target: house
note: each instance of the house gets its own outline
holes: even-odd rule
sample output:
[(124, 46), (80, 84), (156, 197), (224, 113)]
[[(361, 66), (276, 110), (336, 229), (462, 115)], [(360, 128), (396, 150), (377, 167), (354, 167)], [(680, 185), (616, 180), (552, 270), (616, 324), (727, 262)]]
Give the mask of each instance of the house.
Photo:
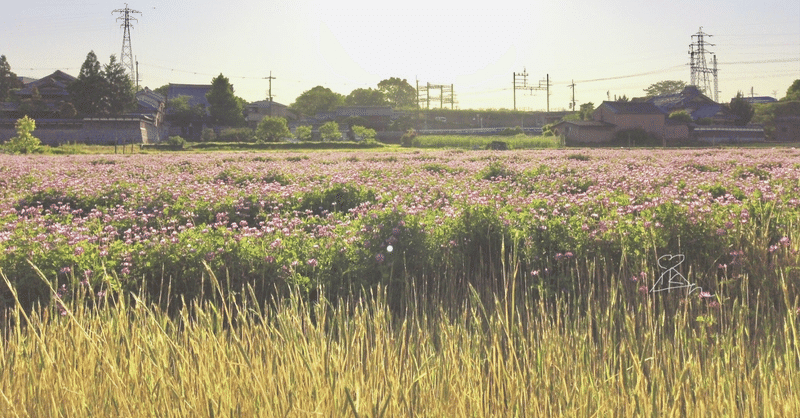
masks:
[(247, 104), (245, 107), (246, 121), (249, 127), (255, 129), (261, 120), (268, 116), (275, 117), (282, 117), (288, 120), (296, 120), (298, 116), (285, 105), (269, 100), (263, 100)]
[(133, 114), (146, 115), (150, 115), (154, 120), (157, 127), (163, 122), (166, 103), (166, 98), (160, 94), (153, 91), (146, 87), (142, 90), (138, 91), (135, 95), (138, 106), (136, 112), (132, 112)]
[(5, 102), (0, 105), (0, 117), (16, 119), (27, 115), (38, 118), (50, 118), (59, 117), (63, 105), (69, 101), (69, 93), (66, 87), (77, 79), (76, 78), (57, 69), (54, 73), (37, 80), (24, 79), (29, 81), (20, 89), (12, 91), (15, 98), (12, 102)]
[(557, 124), (552, 128), (556, 135), (562, 137), (566, 144), (609, 143), (622, 132), (634, 130), (641, 130), (653, 137), (662, 139), (666, 143), (672, 143), (688, 139), (689, 135), (688, 125), (667, 120), (667, 114), (651, 102), (621, 101), (605, 101), (593, 112), (591, 121), (564, 121)]
[(731, 124), (735, 123), (735, 116), (731, 115), (728, 110), (724, 105), (717, 103), (705, 95), (695, 86), (687, 86), (679, 93), (659, 96), (643, 99), (633, 99), (636, 101), (645, 101), (653, 104), (660, 109), (667, 115), (677, 111), (686, 111), (692, 118), (695, 122), (701, 119), (710, 119), (716, 124)]

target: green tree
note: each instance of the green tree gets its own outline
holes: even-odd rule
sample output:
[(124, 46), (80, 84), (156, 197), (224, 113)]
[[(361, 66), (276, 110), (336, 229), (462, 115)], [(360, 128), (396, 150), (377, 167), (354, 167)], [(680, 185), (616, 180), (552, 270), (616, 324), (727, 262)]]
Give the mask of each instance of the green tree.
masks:
[(5, 55), (0, 55), (0, 101), (4, 101), (9, 100), (12, 90), (24, 87), (23, 83), (19, 79), (17, 75), (13, 73)]
[(669, 114), (668, 118), (673, 121), (684, 123), (693, 123), (693, 120), (690, 114), (685, 110), (679, 110), (673, 112)]
[(79, 115), (96, 115), (106, 113), (107, 106), (104, 100), (105, 90), (105, 79), (103, 75), (101, 65), (93, 51), (90, 51), (81, 67), (77, 80), (70, 84), (67, 88), (71, 101), (75, 107)]
[(318, 113), (332, 111), (338, 107), (344, 105), (344, 96), (334, 92), (328, 88), (321, 86), (317, 86), (304, 92), (296, 98), (295, 102), (290, 107), (294, 110), (302, 114), (312, 116)]
[(376, 139), (376, 130), (372, 129), (361, 126), (356, 125), (351, 128), (355, 135), (357, 137), (367, 143), (372, 143), (376, 142), (375, 137)]
[(107, 107), (107, 113), (111, 115), (119, 115), (135, 109), (136, 105), (136, 101), (133, 83), (121, 63), (116, 61), (115, 55), (110, 55), (109, 63), (104, 66), (103, 76), (105, 80), (105, 90), (104, 94)]
[(730, 112), (736, 117), (736, 124), (742, 126), (747, 125), (753, 117), (755, 113), (755, 111), (751, 104), (745, 99), (743, 93), (739, 91), (734, 99), (732, 99), (729, 105)]
[(389, 104), (385, 96), (384, 92), (370, 88), (364, 89), (360, 88), (352, 91), (345, 99), (345, 104), (349, 106), (385, 106)]
[(286, 119), (279, 117), (268, 117), (270, 116), (264, 118), (258, 123), (256, 131), (256, 137), (258, 141), (277, 142), (284, 138), (290, 137), (291, 133), (287, 125)]
[(396, 109), (402, 109), (415, 108), (417, 105), (417, 92), (415, 88), (408, 83), (406, 79), (400, 79), (392, 76), (391, 78), (380, 81), (377, 86), (379, 91), (383, 92), (387, 100), (389, 105)]
[(169, 88), (169, 84), (165, 84), (167, 85), (163, 85), (153, 90), (152, 91), (161, 95), (166, 98), (168, 95)]
[(21, 153), (25, 154), (34, 152), (39, 149), (40, 140), (32, 135), (31, 133), (35, 128), (35, 120), (26, 116), (17, 120), (15, 126), (17, 132), (17, 136), (13, 137), (6, 143), (4, 147), (8, 152), (15, 153)]
[(310, 141), (312, 138), (312, 128), (306, 125), (303, 125), (296, 127), (294, 135), (297, 140), (302, 141)]
[(582, 104), (581, 103), (579, 112), (580, 120), (590, 120), (592, 119), (592, 115), (595, 109), (593, 104), (594, 103), (590, 102), (588, 103)]
[(228, 78), (221, 74), (212, 79), (212, 86), (206, 97), (209, 103), (209, 111), (212, 123), (217, 125), (232, 126), (243, 126), (245, 123), (242, 101), (234, 95), (234, 90)]
[(331, 121), (322, 125), (319, 129), (320, 134), (323, 140), (329, 141), (338, 140), (340, 139), (342, 135), (339, 129), (338, 123)]
[[(780, 101), (800, 101), (800, 79), (794, 81), (792, 85), (788, 88), (786, 94)], [(0, 94), (2, 93), (0, 90)]]
[[(167, 119), (172, 123), (180, 127), (185, 130), (193, 122), (201, 121), (206, 114), (205, 109), (201, 103), (190, 107), (189, 100), (189, 96), (181, 95), (167, 100)], [(188, 134), (183, 131), (184, 136)]]
[(687, 85), (686, 82), (678, 80), (664, 80), (650, 85), (648, 88), (644, 89), (648, 98), (651, 97), (680, 93)]

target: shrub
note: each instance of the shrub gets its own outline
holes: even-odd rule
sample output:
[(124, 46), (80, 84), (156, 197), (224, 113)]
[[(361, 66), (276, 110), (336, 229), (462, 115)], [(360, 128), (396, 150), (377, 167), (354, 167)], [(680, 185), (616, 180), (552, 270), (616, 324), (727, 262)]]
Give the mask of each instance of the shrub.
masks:
[(291, 136), (291, 132), (288, 130), (286, 119), (279, 117), (265, 117), (259, 122), (255, 133), (256, 137), (259, 142), (277, 142), (284, 138)]
[(186, 143), (186, 140), (180, 136), (171, 136), (167, 139), (166, 143), (169, 145), (177, 147), (184, 147)]
[(15, 125), (18, 136), (12, 137), (4, 147), (8, 152), (26, 154), (36, 152), (39, 148), (40, 140), (32, 135), (31, 133), (35, 128), (35, 121), (27, 116), (17, 120)]
[(513, 128), (506, 128), (502, 131), (500, 135), (507, 136), (513, 136), (521, 134), (525, 133), (524, 132), (522, 128), (518, 126), (517, 126)]
[(211, 142), (216, 140), (217, 138), (216, 132), (212, 129), (207, 127), (202, 130), (201, 138), (203, 142)]
[(411, 147), (413, 143), (413, 141), (416, 137), (417, 135), (416, 131), (412, 128), (407, 130), (405, 134), (401, 137), (401, 145), (404, 147)]
[(360, 138), (366, 143), (374, 143), (376, 142), (375, 138), (376, 134), (376, 130), (360, 126), (352, 126), (352, 130), (355, 135)]
[(294, 134), (295, 138), (301, 141), (310, 141), (312, 138), (312, 127), (305, 125), (301, 125), (296, 128)]
[(224, 142), (255, 142), (255, 138), (253, 130), (245, 127), (246, 128), (225, 128), (221, 131), (219, 135), (218, 140)]
[(338, 123), (334, 122), (335, 121), (330, 121), (321, 126), (319, 129), (320, 134), (323, 140), (327, 141), (331, 141), (340, 139), (342, 135), (339, 129)]

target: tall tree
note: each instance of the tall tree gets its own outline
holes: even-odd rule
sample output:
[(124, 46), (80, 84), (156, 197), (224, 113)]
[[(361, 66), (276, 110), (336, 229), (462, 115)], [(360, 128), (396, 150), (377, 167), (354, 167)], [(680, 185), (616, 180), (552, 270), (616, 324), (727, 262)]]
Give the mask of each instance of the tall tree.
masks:
[(389, 104), (383, 92), (379, 90), (375, 90), (371, 88), (364, 89), (360, 88), (352, 91), (345, 99), (345, 104), (349, 106), (385, 106)]
[(781, 98), (780, 101), (800, 101), (800, 79), (793, 81), (793, 83), (787, 90), (785, 97)]
[(106, 83), (101, 66), (94, 51), (90, 51), (81, 67), (77, 80), (70, 84), (67, 88), (71, 101), (75, 107), (78, 114), (82, 116), (104, 114), (107, 112), (107, 104), (104, 100), (106, 88)]
[(290, 107), (294, 110), (305, 115), (312, 116), (318, 113), (331, 111), (344, 104), (344, 96), (334, 92), (330, 89), (322, 86), (318, 86), (306, 91), (296, 98), (295, 102)]
[(103, 76), (105, 80), (105, 94), (107, 106), (107, 112), (112, 115), (118, 115), (135, 109), (136, 101), (133, 83), (121, 63), (116, 61), (116, 57), (111, 55), (108, 64), (104, 66)]
[(11, 90), (23, 87), (23, 83), (19, 79), (16, 74), (11, 71), (11, 67), (7, 60), (5, 55), (0, 55), (0, 101), (5, 101), (10, 98)]
[(736, 117), (736, 124), (742, 126), (748, 124), (755, 114), (755, 111), (751, 104), (745, 99), (743, 93), (739, 91), (734, 99), (732, 99), (729, 105), (730, 112)]
[(242, 101), (234, 95), (234, 89), (228, 78), (224, 77), (220, 72), (220, 75), (212, 79), (212, 85), (211, 89), (206, 95), (209, 105), (209, 111), (212, 123), (219, 125), (230, 126), (241, 126), (245, 124)]
[(650, 85), (648, 88), (644, 89), (646, 93), (647, 97), (652, 97), (679, 93), (687, 86), (686, 82), (678, 80), (664, 80)]
[(256, 136), (260, 141), (271, 142), (277, 142), (284, 138), (291, 137), (291, 133), (287, 125), (286, 119), (279, 117), (271, 117), (267, 116), (258, 123), (256, 131)]
[(581, 104), (579, 110), (580, 119), (583, 120), (590, 120), (592, 119), (592, 115), (595, 109), (594, 105), (592, 102), (588, 102), (590, 103)]
[(396, 109), (405, 108), (414, 108), (417, 104), (417, 90), (409, 84), (406, 79), (401, 79), (394, 77), (378, 82), (378, 90), (384, 93), (390, 106)]

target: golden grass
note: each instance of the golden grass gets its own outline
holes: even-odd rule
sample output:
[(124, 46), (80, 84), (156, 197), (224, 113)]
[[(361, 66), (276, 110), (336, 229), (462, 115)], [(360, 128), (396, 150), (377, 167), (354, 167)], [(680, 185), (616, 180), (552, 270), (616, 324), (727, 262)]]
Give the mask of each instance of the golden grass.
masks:
[(244, 299), (240, 304), (194, 304), (173, 318), (133, 297), (97, 309), (75, 302), (63, 316), (53, 307), (28, 315), (18, 308), (9, 311), (0, 348), (0, 417), (116, 416), (133, 417), (278, 416), (418, 416), (423, 417), (648, 416), (800, 416), (800, 358), (795, 313), (789, 311), (782, 320), (765, 321), (764, 338), (752, 337), (744, 325), (750, 309), (739, 304), (714, 311), (691, 298), (668, 318), (655, 298), (643, 296), (640, 304), (626, 305), (620, 288), (612, 289), (607, 303), (593, 302), (581, 313), (563, 303), (525, 302), (513, 310), (502, 299), (494, 302), (498, 309), (487, 309), (474, 294), (456, 316), (437, 311), (400, 315), (391, 313), (381, 292), (360, 301), (335, 306), (323, 298), (313, 304), (294, 294), (264, 310)]

